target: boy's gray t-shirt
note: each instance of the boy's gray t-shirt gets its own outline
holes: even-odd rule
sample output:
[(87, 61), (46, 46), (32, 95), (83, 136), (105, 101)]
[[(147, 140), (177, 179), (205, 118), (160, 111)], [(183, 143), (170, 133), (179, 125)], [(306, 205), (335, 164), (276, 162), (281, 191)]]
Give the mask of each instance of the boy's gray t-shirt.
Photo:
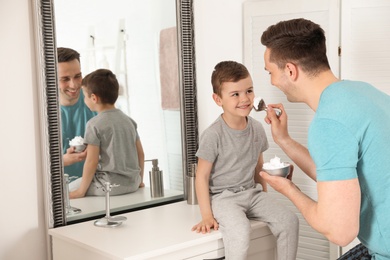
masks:
[(242, 187), (246, 188), (254, 186), (254, 178), (255, 170), (260, 154), (268, 149), (269, 146), (265, 131), (261, 123), (248, 116), (247, 127), (243, 130), (235, 130), (230, 128), (220, 115), (202, 134), (200, 138), (199, 148), (196, 154), (197, 157), (213, 163), (209, 185), (211, 194), (219, 193), (226, 189), (236, 190)]
[(136, 141), (139, 137), (137, 130), (137, 125), (135, 121), (126, 115), (119, 109), (112, 109), (114, 110), (103, 111), (93, 118), (89, 120), (86, 126), (86, 130), (84, 139), (85, 143), (95, 145), (100, 147), (100, 157), (97, 172), (100, 176), (105, 175), (104, 179), (109, 182), (127, 186), (136, 183), (137, 188), (139, 184), (140, 169), (136, 145)]

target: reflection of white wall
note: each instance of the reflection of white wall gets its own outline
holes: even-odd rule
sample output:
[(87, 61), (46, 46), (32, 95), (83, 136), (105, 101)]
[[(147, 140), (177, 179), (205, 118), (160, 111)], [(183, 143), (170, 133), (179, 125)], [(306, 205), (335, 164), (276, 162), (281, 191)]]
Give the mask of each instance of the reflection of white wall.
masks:
[[(98, 68), (105, 67), (113, 71), (117, 76), (121, 86), (123, 86), (123, 95), (118, 99), (117, 106), (131, 116), (138, 124), (138, 129), (145, 152), (146, 159), (158, 158), (160, 167), (164, 172), (164, 184), (169, 189), (169, 182), (168, 175), (169, 167), (166, 149), (164, 123), (165, 118), (161, 106), (161, 96), (159, 72), (159, 32), (163, 29), (176, 26), (176, 11), (175, 0), (111, 0), (108, 6), (107, 1), (89, 0), (55, 0), (55, 9), (57, 46), (74, 48), (81, 53), (82, 72), (85, 75)], [(145, 163), (145, 184), (149, 183), (148, 174), (151, 164)], [(173, 124), (180, 128), (180, 121), (176, 120)], [(125, 29), (125, 34), (121, 33), (119, 29)], [(127, 71), (124, 65), (126, 57)]]

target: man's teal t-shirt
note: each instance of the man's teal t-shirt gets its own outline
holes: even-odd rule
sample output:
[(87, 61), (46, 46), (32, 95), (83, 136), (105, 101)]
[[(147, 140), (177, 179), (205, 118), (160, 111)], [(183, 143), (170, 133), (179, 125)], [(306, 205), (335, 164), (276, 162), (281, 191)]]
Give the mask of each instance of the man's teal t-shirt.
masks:
[[(60, 106), (61, 110), (61, 119), (62, 137), (63, 153), (65, 154), (67, 149), (70, 147), (69, 142), (71, 140), (76, 136), (80, 136), (84, 137), (85, 129), (87, 121), (96, 115), (96, 112), (92, 112), (86, 105), (84, 102), (84, 96), (82, 91), (80, 91), (79, 99), (77, 103), (71, 106)], [(70, 176), (81, 177), (83, 171), (84, 161), (68, 166), (64, 166), (64, 172)]]
[(323, 92), (314, 118), (309, 128), (308, 147), (311, 155), (316, 165), (317, 175), (317, 181), (325, 181), (344, 180), (358, 178), (361, 190), (361, 202), (359, 239), (371, 252), (375, 260), (390, 259), (390, 108), (390, 96), (363, 82), (351, 81), (340, 81), (327, 87)]

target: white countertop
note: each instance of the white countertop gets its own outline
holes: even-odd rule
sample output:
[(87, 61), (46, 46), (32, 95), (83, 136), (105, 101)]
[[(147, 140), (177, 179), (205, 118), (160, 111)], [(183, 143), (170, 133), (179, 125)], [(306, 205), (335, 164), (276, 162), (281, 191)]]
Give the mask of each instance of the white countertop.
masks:
[[(152, 198), (149, 187), (145, 187), (137, 190), (136, 192), (127, 194), (114, 196), (110, 196), (110, 213), (121, 212), (133, 209), (166, 202), (173, 200), (183, 199), (184, 197), (183, 191), (175, 190), (164, 190), (164, 196)], [(77, 221), (78, 220), (106, 214), (105, 201), (105, 196), (89, 196), (81, 198), (75, 199), (70, 200), (70, 205), (76, 208), (81, 209), (81, 213), (67, 215), (67, 222)]]
[[(120, 227), (112, 228), (98, 227), (94, 226), (94, 221), (90, 221), (49, 230), (49, 234), (55, 239), (59, 239), (87, 250), (93, 251), (105, 256), (110, 259), (143, 259), (150, 258), (166, 254), (198, 245), (214, 242), (221, 238), (221, 233), (214, 230), (206, 235), (190, 231), (192, 227), (201, 220), (200, 210), (198, 205), (188, 205), (186, 201), (175, 203), (123, 214), (127, 219)], [(256, 228), (267, 227), (263, 222), (252, 221), (252, 228)]]

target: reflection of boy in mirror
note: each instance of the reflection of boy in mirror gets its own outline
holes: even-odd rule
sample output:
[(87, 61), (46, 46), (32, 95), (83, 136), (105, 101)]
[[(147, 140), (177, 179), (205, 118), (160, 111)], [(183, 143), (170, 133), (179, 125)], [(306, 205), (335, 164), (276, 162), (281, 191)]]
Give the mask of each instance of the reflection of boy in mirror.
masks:
[(264, 127), (249, 115), (253, 107), (254, 97), (253, 83), (250, 74), (244, 65), (233, 61), (225, 61), (217, 64), (212, 74), (213, 98), (217, 105), (223, 108), (223, 113), (202, 133), (197, 153), (198, 161), (196, 176), (196, 191), (202, 217), (202, 221), (193, 227), (192, 230), (203, 233), (210, 232), (211, 228), (217, 229), (220, 227), (224, 243), (226, 259), (244, 260), (247, 256), (251, 231), (249, 219), (266, 222), (276, 239), (278, 260), (296, 260), (298, 240), (298, 218), (293, 212), (275, 202), (266, 191), (266, 185), (259, 174), (263, 164), (263, 152), (269, 147)]
[(99, 69), (87, 75), (82, 81), (82, 87), (84, 95), (84, 102), (92, 111), (96, 111), (98, 115), (88, 121), (84, 137), (84, 141), (87, 145), (87, 155), (83, 170), (82, 178), (76, 180), (69, 184), (70, 198), (77, 198), (86, 196), (104, 196), (105, 192), (103, 188), (106, 182), (113, 184), (118, 184), (121, 186), (113, 188), (110, 194), (115, 195), (125, 194), (136, 191), (139, 187), (143, 187), (144, 152), (142, 146), (137, 130), (137, 125), (135, 121), (126, 115), (120, 110), (115, 108), (115, 103), (118, 97), (119, 85), (115, 75), (110, 70), (104, 69)]
[(82, 76), (80, 62), (80, 54), (75, 50), (68, 48), (57, 48), (59, 90), (59, 100), (61, 112), (61, 119), (63, 155), (64, 172), (70, 176), (76, 176), (81, 177), (85, 158), (86, 158), (86, 151), (79, 153), (75, 153), (74, 148), (69, 146), (69, 141), (76, 136), (83, 136), (85, 131), (85, 126), (88, 120), (97, 114), (91, 111), (85, 104), (83, 100), (84, 98), (81, 87)]

